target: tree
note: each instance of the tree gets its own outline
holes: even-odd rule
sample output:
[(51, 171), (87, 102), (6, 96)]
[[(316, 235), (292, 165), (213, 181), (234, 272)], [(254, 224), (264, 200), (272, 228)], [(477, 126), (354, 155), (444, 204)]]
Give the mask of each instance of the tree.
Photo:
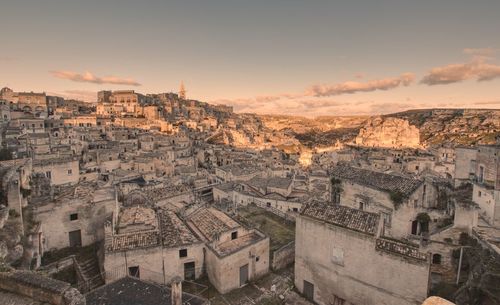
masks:
[(11, 160), (12, 160), (12, 151), (8, 148), (3, 148), (1, 149), (0, 150), (0, 161)]

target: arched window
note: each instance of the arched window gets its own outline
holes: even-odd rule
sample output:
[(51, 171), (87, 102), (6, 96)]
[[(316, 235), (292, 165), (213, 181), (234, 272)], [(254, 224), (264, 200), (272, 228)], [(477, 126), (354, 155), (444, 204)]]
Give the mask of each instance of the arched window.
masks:
[(432, 264), (436, 264), (437, 265), (441, 264), (442, 259), (442, 255), (440, 254), (433, 254), (432, 259)]

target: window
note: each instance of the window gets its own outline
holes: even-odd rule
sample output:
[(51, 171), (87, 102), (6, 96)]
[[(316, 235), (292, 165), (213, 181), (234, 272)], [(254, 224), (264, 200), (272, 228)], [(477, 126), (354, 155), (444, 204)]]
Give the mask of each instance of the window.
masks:
[(46, 173), (45, 173), (47, 178), (49, 178), (50, 180), (51, 176), (51, 171), (46, 171)]
[(179, 256), (180, 258), (187, 257), (188, 253), (187, 255), (187, 249), (180, 249), (179, 252)]
[(336, 264), (343, 266), (344, 264), (344, 253), (343, 249), (337, 247), (333, 247), (332, 252), (331, 261)]
[(67, 172), (68, 175), (72, 175), (72, 169), (68, 169)]
[(334, 193), (334, 197), (333, 199), (334, 203), (339, 204), (340, 202), (340, 193), (336, 192)]
[(479, 168), (479, 174), (478, 181), (481, 183), (485, 182), (484, 181), (484, 168), (485, 167), (481, 166)]
[(231, 233), (231, 238), (232, 240), (237, 239), (238, 235), (238, 232), (236, 231)]
[(384, 222), (384, 225), (387, 227), (391, 227), (391, 213), (381, 212), (382, 217)]
[(260, 258), (258, 255), (255, 259), (256, 262), (259, 262)]
[(432, 264), (436, 264), (437, 265), (441, 264), (442, 256), (439, 254), (433, 254), (432, 259)]
[(365, 204), (363, 202), (359, 202), (359, 208), (360, 210), (364, 210), (364, 208)]
[(78, 219), (78, 213), (72, 213), (74, 214), (70, 214), (70, 221), (73, 221)]
[(133, 277), (140, 278), (140, 271), (139, 266), (132, 266), (128, 268), (129, 270), (129, 275)]

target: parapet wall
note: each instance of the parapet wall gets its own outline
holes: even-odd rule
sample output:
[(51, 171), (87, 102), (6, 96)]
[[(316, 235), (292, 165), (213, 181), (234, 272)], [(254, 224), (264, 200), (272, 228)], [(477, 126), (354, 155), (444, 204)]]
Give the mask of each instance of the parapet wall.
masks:
[(36, 273), (27, 271), (0, 272), (0, 289), (16, 294), (26, 296), (38, 301), (55, 305), (85, 305), (86, 303), (84, 296), (69, 284), (61, 281), (46, 277)]

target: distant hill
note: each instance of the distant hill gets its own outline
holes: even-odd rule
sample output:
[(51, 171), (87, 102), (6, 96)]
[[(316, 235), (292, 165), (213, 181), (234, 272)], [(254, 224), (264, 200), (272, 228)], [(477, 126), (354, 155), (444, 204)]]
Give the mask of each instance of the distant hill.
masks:
[[(500, 109), (422, 109), (420, 110), (412, 110), (380, 116), (384, 118), (397, 118), (409, 121), (410, 125), (416, 126), (419, 130), (421, 144), (428, 145), (462, 145), (491, 144), (495, 143), (495, 138), (500, 135)], [(317, 147), (332, 146), (338, 141), (342, 143), (353, 143), (360, 130), (369, 120), (379, 116), (323, 116), (314, 119), (296, 116), (276, 115), (256, 115), (268, 130), (280, 131), (289, 136), (295, 138), (303, 145), (309, 147)]]

